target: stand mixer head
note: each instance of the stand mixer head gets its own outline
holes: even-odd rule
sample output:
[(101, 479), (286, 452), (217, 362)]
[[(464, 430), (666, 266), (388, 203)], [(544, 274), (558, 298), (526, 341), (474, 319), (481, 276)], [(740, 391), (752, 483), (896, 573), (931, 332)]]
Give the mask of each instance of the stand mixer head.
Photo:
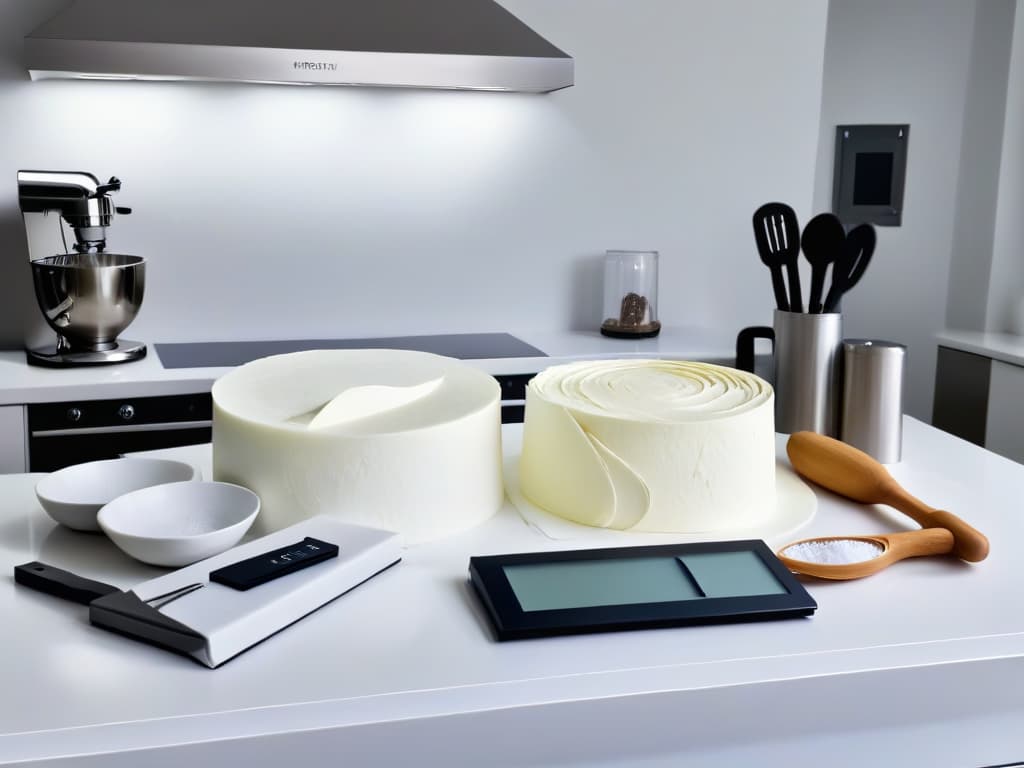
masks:
[[(115, 206), (108, 194), (120, 190), (121, 182), (115, 178), (102, 185), (93, 174), (81, 172), (19, 171), (19, 201), (28, 234), (30, 262), (37, 301), (47, 323), (58, 334), (55, 345), (27, 350), (29, 364), (52, 366), (90, 365), (123, 362), (143, 357), (146, 353), (145, 344), (117, 339), (117, 335), (132, 322), (142, 302), (145, 282), (145, 260), (140, 257), (105, 252), (107, 231), (116, 214), (129, 214), (131, 209)], [(53, 212), (64, 253), (53, 254), (54, 230), (40, 222)], [(65, 223), (73, 234), (73, 250), (69, 252)]]

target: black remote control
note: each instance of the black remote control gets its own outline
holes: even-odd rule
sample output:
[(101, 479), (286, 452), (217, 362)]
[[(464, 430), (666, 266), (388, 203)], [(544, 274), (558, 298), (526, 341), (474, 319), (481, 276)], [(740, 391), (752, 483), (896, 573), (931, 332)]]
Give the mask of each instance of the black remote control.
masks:
[(338, 556), (339, 549), (337, 545), (306, 537), (300, 542), (265, 553), (224, 567), (210, 572), (209, 580), (240, 591), (245, 591), (275, 579)]

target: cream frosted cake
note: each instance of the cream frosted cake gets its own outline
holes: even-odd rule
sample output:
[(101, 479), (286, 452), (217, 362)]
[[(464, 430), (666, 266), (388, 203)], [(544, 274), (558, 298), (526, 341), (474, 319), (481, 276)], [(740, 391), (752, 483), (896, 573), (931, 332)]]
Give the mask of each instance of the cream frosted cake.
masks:
[(519, 469), (521, 491), (530, 502), (555, 515), (590, 526), (641, 531), (691, 533), (755, 528), (773, 516), (776, 496), (773, 390), (769, 384), (753, 374), (721, 366), (691, 362), (631, 359), (582, 362), (553, 366), (532, 379), (527, 388), (523, 444)]
[(503, 501), (499, 387), (494, 378), (457, 360), (427, 353), (395, 350), (317, 350), (263, 358), (240, 367), (217, 380), (213, 387), (213, 466), (215, 479), (249, 487), (261, 497), (262, 507), (257, 524), (263, 531), (273, 531), (315, 514), (330, 513), (350, 522), (398, 531), (408, 544), (433, 539), (476, 525), (496, 513)]

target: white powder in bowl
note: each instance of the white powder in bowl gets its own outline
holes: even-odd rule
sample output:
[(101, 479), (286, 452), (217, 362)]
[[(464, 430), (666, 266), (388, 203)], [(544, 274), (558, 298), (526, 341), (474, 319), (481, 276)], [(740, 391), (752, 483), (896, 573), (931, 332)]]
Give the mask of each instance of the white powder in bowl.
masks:
[(782, 551), (783, 555), (788, 558), (805, 562), (824, 564), (847, 564), (858, 563), (878, 557), (884, 552), (884, 547), (876, 542), (854, 539), (835, 539), (833, 540), (812, 540), (791, 545)]

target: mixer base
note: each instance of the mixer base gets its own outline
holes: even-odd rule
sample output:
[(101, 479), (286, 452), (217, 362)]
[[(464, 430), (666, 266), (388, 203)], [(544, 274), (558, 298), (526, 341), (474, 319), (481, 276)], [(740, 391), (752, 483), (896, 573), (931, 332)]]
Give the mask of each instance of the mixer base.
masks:
[(147, 349), (145, 343), (122, 339), (118, 339), (113, 349), (101, 351), (67, 349), (58, 351), (57, 344), (26, 350), (27, 364), (48, 367), (66, 367), (104, 365), (128, 362), (146, 357)]

